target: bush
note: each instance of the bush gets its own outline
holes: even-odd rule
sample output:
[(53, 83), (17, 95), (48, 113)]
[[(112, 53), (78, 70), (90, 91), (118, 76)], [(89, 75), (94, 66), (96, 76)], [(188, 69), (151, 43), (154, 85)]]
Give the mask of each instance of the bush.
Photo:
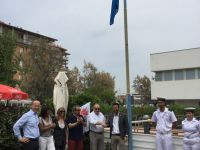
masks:
[(83, 93), (77, 93), (79, 94), (69, 96), (68, 111), (70, 113), (71, 113), (73, 106), (77, 105), (81, 106), (87, 103), (87, 102), (91, 102), (91, 106), (92, 106), (96, 103), (99, 103), (100, 101), (101, 100), (97, 97), (86, 92), (81, 92)]
[(137, 107), (133, 107), (132, 110), (132, 120), (142, 120), (144, 115), (147, 115), (152, 116), (153, 112), (157, 109), (156, 108), (152, 106), (144, 105), (145, 106)]
[(13, 129), (12, 129), (14, 124), (21, 116), (24, 112), (28, 110), (29, 109), (25, 107), (21, 108), (23, 107), (12, 106), (14, 107), (8, 106), (1, 106), (0, 104), (0, 110), (1, 108), (0, 115), (0, 121), (1, 119), (0, 126), (0, 146), (1, 150), (6, 150), (8, 149), (17, 150), (21, 149), (21, 145), (14, 136)]

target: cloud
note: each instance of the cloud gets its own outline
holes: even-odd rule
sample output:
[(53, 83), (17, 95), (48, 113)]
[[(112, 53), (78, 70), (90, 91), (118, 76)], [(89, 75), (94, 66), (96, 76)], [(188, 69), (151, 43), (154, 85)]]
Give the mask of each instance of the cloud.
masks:
[[(109, 26), (109, 21), (111, 1), (105, 0), (61, 0), (57, 1), (53, 0), (20, 0), (16, 1), (10, 0), (1, 0), (0, 11), (0, 19), (6, 23), (10, 22), (13, 26), (19, 26), (25, 29), (52, 37), (58, 39), (58, 44), (59, 44), (68, 49), (71, 54), (69, 57), (69, 66), (71, 67), (75, 66), (82, 67), (84, 59), (93, 63), (99, 70), (103, 70), (109, 72), (116, 77), (116, 89), (118, 89), (124, 94), (126, 85), (125, 76), (125, 65), (124, 42), (123, 9), (123, 1), (120, 1), (120, 9), (115, 19), (115, 23), (113, 26)], [(200, 1), (196, 0), (169, 0), (165, 1), (159, 0), (133, 0), (127, 0), (128, 12), (129, 49), (130, 71), (131, 82), (137, 74), (142, 75), (147, 74), (150, 78), (152, 75), (150, 68), (150, 53), (172, 50), (185, 49), (199, 47), (200, 43), (200, 16)]]

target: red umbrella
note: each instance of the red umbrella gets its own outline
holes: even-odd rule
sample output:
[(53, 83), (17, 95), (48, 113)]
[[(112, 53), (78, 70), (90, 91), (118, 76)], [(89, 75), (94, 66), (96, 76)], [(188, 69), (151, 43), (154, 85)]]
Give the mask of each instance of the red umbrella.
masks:
[(0, 101), (1, 99), (10, 100), (14, 99), (17, 100), (28, 99), (28, 94), (26, 93), (11, 87), (4, 85), (0, 84)]

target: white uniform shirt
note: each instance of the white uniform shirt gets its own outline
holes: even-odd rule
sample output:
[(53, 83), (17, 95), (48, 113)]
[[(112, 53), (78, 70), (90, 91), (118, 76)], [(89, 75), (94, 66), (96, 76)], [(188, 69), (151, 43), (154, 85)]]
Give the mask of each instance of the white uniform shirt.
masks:
[(193, 120), (189, 121), (186, 119), (182, 121), (182, 129), (184, 133), (184, 137), (190, 139), (195, 137), (199, 137), (200, 125), (199, 121), (197, 121), (194, 117)]
[(156, 109), (158, 110), (154, 112), (152, 117), (152, 121), (156, 123), (157, 123), (156, 128), (157, 132), (163, 134), (170, 132), (172, 129), (173, 122), (176, 122), (177, 120), (176, 116), (175, 116), (174, 112), (169, 111), (168, 108), (164, 108), (166, 109), (162, 112), (161, 113), (160, 109)]
[(100, 111), (98, 115), (96, 115), (93, 111), (89, 114), (88, 122), (89, 121), (90, 130), (96, 132), (103, 132), (104, 131), (104, 127), (101, 125), (94, 125), (98, 122), (102, 122), (105, 123), (105, 118), (104, 116)]
[(112, 134), (119, 134), (120, 133), (119, 128), (119, 113), (118, 115), (114, 115), (113, 120), (113, 129)]

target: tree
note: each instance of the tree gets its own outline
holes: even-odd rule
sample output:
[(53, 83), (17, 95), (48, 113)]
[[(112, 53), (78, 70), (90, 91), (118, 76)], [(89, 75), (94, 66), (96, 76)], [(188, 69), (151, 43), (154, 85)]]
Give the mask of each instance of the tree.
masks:
[(15, 81), (13, 77), (16, 73), (19, 67), (19, 62), (17, 56), (15, 54), (16, 41), (16, 37), (14, 33), (8, 32), (4, 32), (4, 33), (0, 35), (0, 83), (12, 86), (16, 86), (14, 85), (18, 82), (16, 81)]
[(97, 69), (92, 63), (84, 61), (83, 72), (83, 82), (84, 88), (88, 88), (94, 85), (94, 83), (96, 76)]
[(115, 84), (114, 79), (115, 81), (115, 77), (113, 77), (110, 75), (111, 74), (103, 71), (101, 72), (96, 73), (96, 77), (94, 83), (97, 85), (99, 85), (105, 88), (110, 90), (114, 90)]
[(59, 49), (53, 46), (49, 43), (43, 39), (38, 39), (40, 40), (33, 41), (31, 45), (30, 46), (29, 55), (28, 53), (29, 58), (28, 62), (24, 64), (24, 68), (27, 68), (28, 70), (24, 76), (22, 86), (29, 91), (26, 91), (31, 94), (32, 97), (36, 97), (42, 100), (46, 98), (51, 98), (53, 95), (54, 78), (61, 67), (63, 62), (62, 55), (58, 53), (60, 53)]
[(133, 82), (133, 87), (136, 93), (138, 93), (141, 97), (142, 103), (146, 103), (151, 100), (151, 83), (150, 79), (146, 76), (145, 75), (142, 77), (138, 75), (137, 75), (134, 81)]
[(91, 106), (95, 104), (95, 103), (99, 103), (100, 101), (100, 99), (96, 96), (86, 92), (80, 92), (82, 93), (78, 93), (74, 95), (70, 95), (69, 100), (70, 98), (69, 103), (68, 107), (70, 109), (67, 111), (71, 111), (72, 107), (76, 105), (81, 105), (79, 106), (83, 105), (88, 102), (91, 102)]
[(80, 72), (78, 68), (76, 67), (74, 67), (74, 68), (70, 70), (71, 69), (68, 69), (67, 74), (67, 76), (69, 79), (67, 83), (68, 85), (68, 89), (70, 94), (73, 95), (77, 93), (81, 93), (79, 92), (83, 91), (83, 85), (82, 81), (83, 79), (81, 75), (80, 76)]
[(110, 74), (103, 71), (101, 72), (97, 72), (93, 78), (95, 80), (91, 81), (93, 82), (93, 85), (92, 85), (86, 89), (84, 89), (94, 95), (98, 96), (102, 101), (108, 104), (111, 104), (115, 99), (114, 82), (115, 84), (114, 80), (115, 78), (110, 75)]
[(92, 63), (84, 61), (83, 73), (84, 89), (85, 91), (90, 93), (98, 97), (104, 102), (109, 104), (114, 101), (115, 97), (114, 86), (114, 79), (116, 78), (112, 77), (109, 73), (102, 71), (103, 72), (99, 72), (95, 66)]
[(68, 73), (67, 74), (69, 79), (68, 83), (69, 93), (71, 95), (75, 95), (80, 93), (83, 92), (90, 94), (97, 97), (102, 101), (109, 104), (114, 101), (115, 97), (115, 93), (114, 89), (115, 83), (114, 79), (116, 79), (109, 74), (111, 73), (103, 72), (105, 71), (99, 72), (97, 69), (92, 63), (84, 61), (84, 65), (81, 73), (77, 67), (76, 67), (71, 70), (69, 69)]

